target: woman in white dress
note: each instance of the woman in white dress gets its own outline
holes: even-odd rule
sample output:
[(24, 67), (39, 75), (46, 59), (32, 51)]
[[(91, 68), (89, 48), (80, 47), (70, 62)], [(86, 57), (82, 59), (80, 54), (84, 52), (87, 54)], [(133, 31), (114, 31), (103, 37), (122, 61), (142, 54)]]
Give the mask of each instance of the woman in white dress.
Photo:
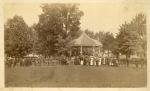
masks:
[(80, 63), (82, 66), (84, 62), (83, 61), (82, 59), (80, 62)]
[(102, 58), (100, 56), (98, 64), (100, 67), (102, 60)]
[(92, 57), (91, 56), (90, 65), (94, 65), (94, 58)]

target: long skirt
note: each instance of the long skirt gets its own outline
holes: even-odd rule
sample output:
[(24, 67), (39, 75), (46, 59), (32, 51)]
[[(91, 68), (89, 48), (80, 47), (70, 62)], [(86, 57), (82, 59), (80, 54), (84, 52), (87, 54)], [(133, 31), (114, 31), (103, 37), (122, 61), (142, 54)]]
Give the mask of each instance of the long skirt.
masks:
[(101, 60), (99, 60), (98, 65), (101, 65)]
[(82, 59), (80, 63), (82, 66), (84, 62), (83, 61)]
[(90, 65), (94, 65), (94, 64), (93, 60), (90, 60)]

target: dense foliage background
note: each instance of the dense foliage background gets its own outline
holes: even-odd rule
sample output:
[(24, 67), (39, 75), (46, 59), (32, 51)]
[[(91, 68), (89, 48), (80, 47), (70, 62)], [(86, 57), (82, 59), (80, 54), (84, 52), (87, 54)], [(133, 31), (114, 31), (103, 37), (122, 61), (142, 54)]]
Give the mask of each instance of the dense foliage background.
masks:
[[(67, 55), (69, 51), (70, 46), (68, 44), (70, 41), (78, 37), (82, 32), (80, 29), (80, 21), (81, 17), (85, 14), (80, 10), (79, 9), (79, 4), (43, 4), (42, 3), (41, 8), (43, 12), (39, 15), (39, 22), (30, 27), (26, 24), (22, 17), (17, 15), (7, 21), (4, 27), (5, 27), (5, 52), (6, 56), (11, 57), (23, 57), (27, 55), (28, 54), (33, 53), (42, 55), (46, 57), (63, 54)], [(130, 56), (135, 54), (141, 57), (142, 58), (146, 58), (147, 45), (146, 36), (146, 17), (144, 14), (140, 13), (135, 16), (130, 22), (126, 22), (120, 26), (118, 34), (115, 37), (111, 32), (103, 32), (101, 31), (97, 32), (93, 32), (87, 29), (83, 31), (86, 33), (92, 38), (99, 40), (103, 45), (102, 51), (106, 51), (104, 50), (110, 51), (115, 55), (117, 56), (121, 54), (126, 55), (127, 58), (130, 58)]]

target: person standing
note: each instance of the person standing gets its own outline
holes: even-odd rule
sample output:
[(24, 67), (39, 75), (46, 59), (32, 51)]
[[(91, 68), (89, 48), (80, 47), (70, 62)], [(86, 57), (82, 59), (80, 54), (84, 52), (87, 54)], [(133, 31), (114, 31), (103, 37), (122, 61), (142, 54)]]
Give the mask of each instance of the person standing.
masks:
[(103, 58), (99, 57), (98, 65), (100, 66), (102, 61), (102, 59)]
[(93, 56), (91, 56), (90, 65), (92, 66), (94, 64), (94, 60)]

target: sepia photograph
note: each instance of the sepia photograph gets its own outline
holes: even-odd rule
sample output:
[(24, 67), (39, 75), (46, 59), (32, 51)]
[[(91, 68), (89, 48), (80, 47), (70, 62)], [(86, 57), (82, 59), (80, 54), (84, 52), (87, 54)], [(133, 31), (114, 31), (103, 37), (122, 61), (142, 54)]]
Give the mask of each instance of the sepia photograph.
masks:
[(97, 88), (136, 88), (147, 87), (147, 8), (146, 3), (104, 3), (89, 3), (83, 2), (85, 3), (6, 3), (3, 5), (4, 25), (4, 84), (6, 88), (13, 87), (72, 87), (76, 87), (81, 88), (85, 87), (90, 88), (96, 87)]

